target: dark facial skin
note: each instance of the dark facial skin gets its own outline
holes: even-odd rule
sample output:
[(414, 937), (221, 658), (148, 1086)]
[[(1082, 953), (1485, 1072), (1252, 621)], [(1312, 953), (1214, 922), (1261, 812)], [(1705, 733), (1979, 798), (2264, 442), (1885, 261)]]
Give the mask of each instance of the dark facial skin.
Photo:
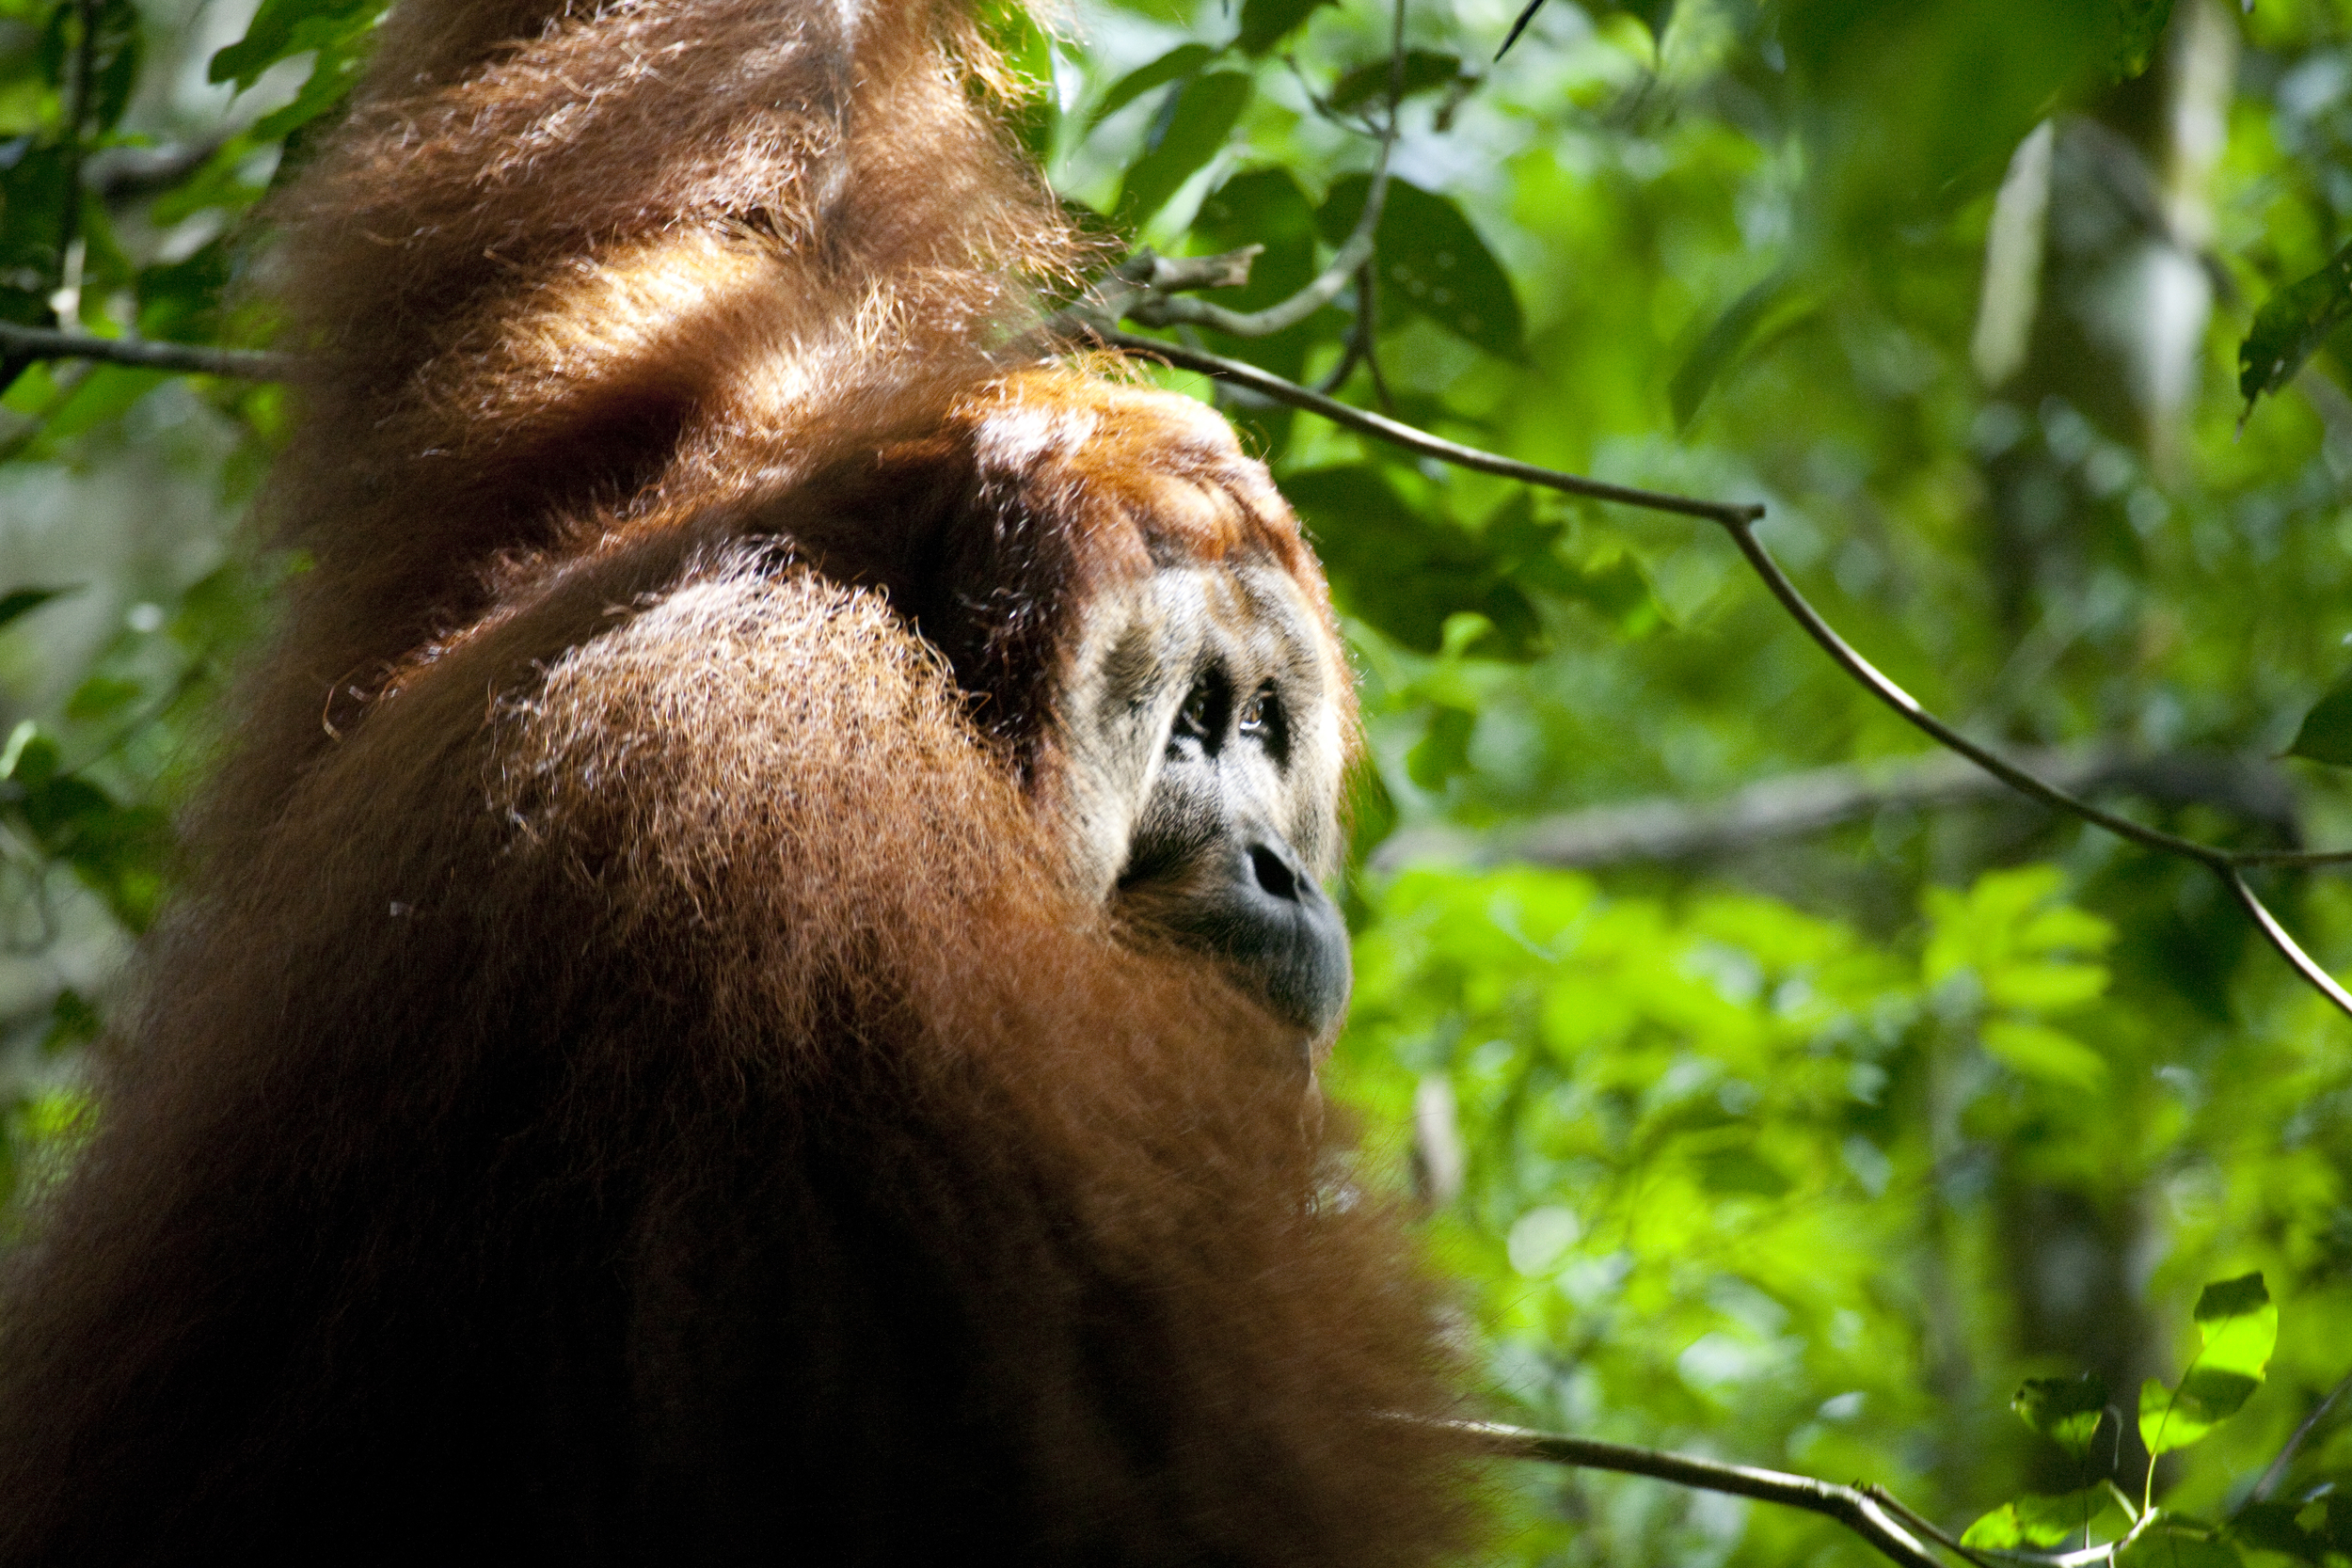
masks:
[(1119, 879), (1117, 900), (1122, 911), (1219, 959), (1276, 1014), (1319, 1042), (1334, 1031), (1347, 1002), (1351, 975), (1347, 934), (1339, 910), (1278, 827), (1293, 745), (1292, 716), (1273, 680), (1242, 689), (1220, 663), (1200, 669), (1167, 735), (1165, 752), (1133, 834), (1128, 862)]

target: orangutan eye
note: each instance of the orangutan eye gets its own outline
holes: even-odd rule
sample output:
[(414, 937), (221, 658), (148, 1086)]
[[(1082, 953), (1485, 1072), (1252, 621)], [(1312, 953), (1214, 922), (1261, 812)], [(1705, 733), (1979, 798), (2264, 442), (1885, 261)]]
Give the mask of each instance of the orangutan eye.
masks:
[(1238, 719), (1238, 733), (1245, 737), (1263, 740), (1270, 735), (1279, 717), (1274, 694), (1270, 686), (1260, 689), (1243, 707)]
[(1187, 736), (1206, 742), (1215, 733), (1219, 692), (1214, 673), (1204, 673), (1195, 683), (1185, 699), (1175, 721), (1174, 731), (1175, 736)]

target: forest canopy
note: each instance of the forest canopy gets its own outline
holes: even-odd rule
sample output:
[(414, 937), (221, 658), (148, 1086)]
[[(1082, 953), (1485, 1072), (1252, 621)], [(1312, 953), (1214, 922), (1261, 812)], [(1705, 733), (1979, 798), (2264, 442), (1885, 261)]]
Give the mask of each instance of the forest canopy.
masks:
[[(2352, 596), (2352, 0), (1085, 0), (1038, 24), (1009, 7), (994, 21), (1025, 82), (1017, 129), (1117, 268), (1058, 306), (1070, 329), (1160, 344), (1162, 380), (1224, 406), (1297, 507), (1329, 572), (1362, 687), (1370, 758), (1354, 789), (1357, 997), (1327, 1081), (1370, 1130), (1369, 1178), (1406, 1186), (1457, 1298), (1486, 1410), (1526, 1428), (1890, 1489), (1943, 1560), (2255, 1568), (2351, 1556), (2352, 1181), (2352, 997), (2351, 866)], [(204, 768), (225, 683), (296, 561), (241, 530), (284, 419), (259, 202), (337, 112), (385, 5), (369, 0), (0, 0), (0, 1180), (19, 1203), (68, 1164), (89, 1112), (82, 1088), (130, 946), (171, 894), (172, 815)], [(1588, 1465), (1526, 1463), (1497, 1477), (1497, 1561), (1719, 1565), (1874, 1560), (1870, 1542), (1829, 1516)]]

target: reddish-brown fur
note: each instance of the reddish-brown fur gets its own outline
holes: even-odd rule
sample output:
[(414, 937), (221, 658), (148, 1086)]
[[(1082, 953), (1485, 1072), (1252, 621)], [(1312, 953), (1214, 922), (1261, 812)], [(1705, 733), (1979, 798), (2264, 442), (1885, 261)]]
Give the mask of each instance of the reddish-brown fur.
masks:
[[(1199, 962), (1120, 946), (1066, 876), (1052, 693), (1087, 599), (1165, 562), (1251, 558), (1320, 580), (1262, 469), (1164, 400), (1031, 362), (1025, 287), (1075, 261), (1049, 200), (975, 103), (999, 70), (961, 10), (939, 0), (869, 6), (850, 65), (832, 7), (797, 0), (654, 0), (601, 8), (405, 0), (352, 121), (278, 207), (298, 337), (327, 362), (274, 495), (280, 537), (312, 558), (196, 836), (188, 886), (148, 956), (78, 1175), (40, 1215), (0, 1306), (0, 1563), (660, 1562), (1386, 1563), (1427, 1560), (1452, 1536), (1455, 1474), (1413, 1414), (1445, 1409), (1429, 1298), (1391, 1224), (1317, 1142), (1286, 1033)], [(1011, 439), (1084, 413), (1090, 440)]]

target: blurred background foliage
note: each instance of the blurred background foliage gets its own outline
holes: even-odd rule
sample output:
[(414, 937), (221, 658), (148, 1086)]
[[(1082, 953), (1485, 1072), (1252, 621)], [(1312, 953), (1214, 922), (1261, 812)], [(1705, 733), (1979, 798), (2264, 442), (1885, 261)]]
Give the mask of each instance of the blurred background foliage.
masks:
[[(1327, 558), (1362, 676), (1372, 758), (1357, 795), (1359, 996), (1328, 1078), (1413, 1183), (1493, 1409), (1534, 1425), (1887, 1485), (1954, 1527), (2017, 1493), (2079, 1486), (2078, 1461), (2006, 1411), (2023, 1378), (2092, 1371), (2121, 1391), (2181, 1370), (2199, 1283), (2260, 1268), (2280, 1306), (2277, 1360), (2242, 1417), (2157, 1466), (2157, 1497), (2222, 1518), (2352, 1360), (2352, 1029), (2257, 941), (2215, 879), (1984, 786), (1834, 671), (1708, 524), (1604, 508), (1454, 471), (1169, 372), (1227, 407), (1275, 467)], [(1514, 0), (1408, 0), (1400, 130), (1373, 267), (1326, 309), (1272, 338), (1185, 338), (1476, 446), (1617, 481), (1770, 504), (1762, 535), (1851, 641), (1965, 730), (2147, 821), (2233, 847), (2352, 846), (2351, 742), (2312, 711), (2352, 665), (2352, 0), (1548, 0), (1500, 60)], [(80, 1077), (129, 946), (170, 888), (170, 817), (202, 767), (223, 672), (265, 622), (273, 562), (236, 534), (281, 419), (276, 388), (81, 361), (0, 361), (0, 1085), (7, 1180), (22, 1188), (71, 1155)], [(249, 208), (341, 99), (381, 6), (362, 0), (0, 0), (0, 322), (231, 346), (266, 341)], [(1087, 0), (1047, 33), (1003, 19), (1035, 90), (1020, 124), (1059, 189), (1112, 231), (1179, 256), (1263, 245), (1236, 309), (1279, 301), (1323, 267), (1362, 212), (1391, 85), (1389, 11), (1368, 0)], [(1867, 1553), (1827, 1522), (1626, 1478), (1531, 1466), (1497, 1479), (1498, 1561), (1784, 1565)], [(2276, 1493), (2318, 1511), (2237, 1553), (2344, 1554), (2325, 1489), (2352, 1471), (2352, 1414), (2329, 1411)], [(2277, 873), (2259, 884), (2323, 963), (2352, 972), (2352, 893), (2340, 875)], [(2145, 1452), (2129, 1432), (2100, 1445), (2136, 1497)]]

